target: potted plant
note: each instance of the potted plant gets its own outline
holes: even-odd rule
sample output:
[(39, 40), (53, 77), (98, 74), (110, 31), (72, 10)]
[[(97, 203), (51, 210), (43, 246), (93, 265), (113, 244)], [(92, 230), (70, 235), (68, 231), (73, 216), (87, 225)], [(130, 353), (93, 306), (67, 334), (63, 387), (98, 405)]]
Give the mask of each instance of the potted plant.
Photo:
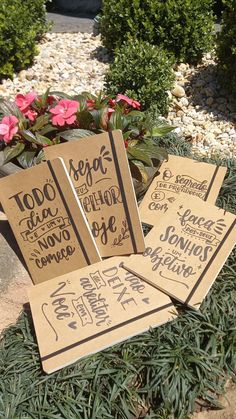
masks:
[(164, 136), (175, 128), (161, 121), (155, 122), (146, 112), (142, 112), (140, 103), (120, 93), (114, 98), (100, 94), (96, 96), (86, 92), (72, 97), (60, 92), (52, 92), (48, 90), (42, 95), (37, 95), (34, 91), (24, 95), (19, 93), (13, 101), (1, 100), (0, 105), (0, 170), (4, 173), (4, 166), (8, 170), (7, 163), (13, 163), (16, 171), (20, 168), (27, 168), (39, 163), (44, 160), (44, 148), (67, 141), (72, 141), (87, 136), (89, 142), (89, 136), (103, 132), (119, 129), (123, 132), (124, 142), (135, 187), (138, 194), (144, 191), (156, 173), (162, 161), (168, 158), (166, 151), (157, 145), (158, 137)]

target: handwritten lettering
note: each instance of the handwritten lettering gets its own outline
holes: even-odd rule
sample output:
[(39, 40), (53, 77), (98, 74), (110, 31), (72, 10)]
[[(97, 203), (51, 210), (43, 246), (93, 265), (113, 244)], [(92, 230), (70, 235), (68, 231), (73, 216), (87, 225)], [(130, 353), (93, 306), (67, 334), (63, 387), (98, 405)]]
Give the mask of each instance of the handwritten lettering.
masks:
[(59, 288), (57, 288), (54, 292), (50, 294), (50, 298), (52, 299), (52, 306), (55, 307), (54, 310), (55, 315), (58, 320), (63, 320), (71, 316), (71, 313), (69, 309), (69, 303), (65, 303), (68, 296), (75, 295), (75, 293), (73, 292), (61, 292), (66, 286), (66, 282), (62, 281), (64, 282), (59, 282)]
[(38, 257), (35, 259), (35, 263), (38, 268), (41, 269), (46, 266), (52, 263), (53, 262), (59, 263), (60, 261), (64, 260), (68, 261), (70, 256), (72, 256), (75, 251), (75, 247), (69, 245), (59, 250), (54, 253), (49, 253), (48, 255), (40, 257)]
[(37, 227), (38, 225), (42, 223), (49, 217), (50, 217), (54, 218), (58, 213), (58, 209), (57, 207), (54, 211), (52, 208), (44, 208), (41, 213), (40, 215), (37, 211), (35, 214), (35, 211), (31, 211), (29, 216), (22, 219), (19, 223), (20, 226), (23, 222), (30, 231)]
[(33, 210), (36, 206), (40, 206), (44, 203), (45, 199), (51, 202), (55, 199), (56, 195), (56, 191), (52, 184), (48, 183), (47, 183), (43, 186), (42, 190), (38, 188), (33, 188), (30, 195), (29, 193), (23, 194), (23, 191), (17, 193), (9, 197), (9, 199), (15, 199), (15, 201), (17, 205), (21, 212), (23, 212), (27, 209), (29, 210)]
[(207, 191), (207, 180), (199, 181), (198, 180), (193, 178), (188, 175), (177, 175), (175, 181), (178, 184), (184, 185), (186, 187), (196, 189), (202, 191)]
[(95, 221), (91, 223), (91, 230), (94, 237), (96, 238), (100, 236), (101, 243), (104, 245), (106, 245), (108, 241), (108, 232), (115, 233), (117, 229), (115, 225), (115, 223), (116, 221), (114, 216), (110, 216), (106, 225), (106, 223), (103, 217), (101, 219), (101, 224)]
[(109, 317), (108, 311), (109, 305), (106, 301), (106, 298), (102, 297), (101, 293), (97, 293), (97, 290), (90, 281), (89, 278), (84, 277), (80, 279), (80, 283), (84, 291), (83, 295), (86, 299), (88, 304), (89, 305), (91, 310), (95, 315), (95, 317), (98, 321), (96, 322), (96, 326), (99, 326), (108, 321)]
[(154, 249), (150, 248), (152, 247), (147, 247), (144, 252), (142, 256), (149, 257), (150, 257), (151, 261), (153, 264), (152, 270), (154, 271), (158, 270), (161, 266), (163, 266), (169, 271), (174, 273), (178, 275), (182, 275), (184, 278), (188, 278), (189, 276), (196, 275), (192, 266), (187, 265), (185, 261), (170, 253), (166, 252), (163, 253), (163, 251), (162, 247), (158, 247)]
[(209, 253), (212, 252), (212, 246), (207, 246), (205, 247), (197, 244), (190, 240), (176, 234), (175, 233), (176, 230), (174, 226), (168, 226), (166, 229), (165, 233), (160, 235), (160, 241), (164, 242), (168, 242), (171, 245), (181, 250), (186, 254), (190, 256), (192, 255), (198, 257), (201, 262), (203, 262), (207, 260), (209, 256)]
[(70, 240), (70, 234), (68, 230), (66, 229), (57, 232), (52, 233), (52, 234), (45, 238), (41, 239), (38, 240), (38, 244), (41, 250), (48, 249), (49, 247), (53, 247), (58, 243), (62, 243), (63, 240), (68, 241)]
[(176, 213), (179, 215), (179, 219), (182, 226), (185, 226), (187, 222), (188, 223), (191, 223), (196, 226), (201, 227), (202, 227), (208, 231), (211, 231), (212, 227), (216, 224), (215, 223), (213, 220), (209, 219), (205, 219), (204, 217), (200, 217), (196, 215), (192, 214), (192, 212), (190, 209), (186, 209), (182, 214), (179, 212)]
[(88, 213), (92, 211), (99, 211), (101, 208), (101, 206), (105, 205), (109, 207), (118, 204), (122, 203), (122, 199), (120, 189), (116, 186), (111, 186), (110, 188), (104, 191), (99, 190), (83, 197), (80, 197), (80, 201), (82, 205), (85, 212)]
[(86, 181), (87, 186), (92, 186), (94, 181), (93, 177), (94, 173), (99, 173), (104, 176), (107, 172), (107, 168), (104, 163), (112, 161), (109, 151), (106, 151), (105, 146), (102, 146), (100, 152), (100, 156), (95, 158), (91, 162), (86, 158), (85, 160), (81, 160), (76, 162), (72, 159), (69, 160), (69, 173), (72, 178), (73, 175), (73, 179), (78, 182), (81, 178)]

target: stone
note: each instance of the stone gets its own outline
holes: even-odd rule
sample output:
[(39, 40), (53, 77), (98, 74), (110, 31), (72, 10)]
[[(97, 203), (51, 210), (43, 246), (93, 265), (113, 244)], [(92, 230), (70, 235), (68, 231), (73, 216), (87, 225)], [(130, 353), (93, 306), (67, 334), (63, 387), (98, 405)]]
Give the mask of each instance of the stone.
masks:
[(26, 70), (23, 70), (19, 72), (18, 77), (20, 81), (24, 81), (26, 78), (26, 74), (27, 74)]
[(178, 84), (177, 83), (172, 91), (171, 90), (172, 95), (178, 98), (181, 98), (185, 96), (185, 91), (183, 87)]
[(201, 142), (203, 139), (203, 134), (199, 133), (197, 133), (195, 139), (196, 142)]
[(191, 117), (187, 116), (183, 116), (182, 119), (183, 124), (185, 125), (192, 124), (193, 123), (193, 119)]
[(212, 133), (207, 133), (204, 139), (204, 143), (207, 145), (210, 145), (212, 142), (213, 141), (215, 140), (215, 135)]
[(214, 100), (212, 96), (210, 98), (209, 96), (206, 100), (206, 104), (209, 106), (211, 106), (214, 102)]
[(186, 97), (182, 97), (180, 100), (181, 105), (182, 105), (186, 107), (188, 106), (189, 102), (187, 98)]
[(185, 72), (187, 69), (187, 65), (184, 63), (180, 63), (178, 67), (178, 71), (183, 72)]

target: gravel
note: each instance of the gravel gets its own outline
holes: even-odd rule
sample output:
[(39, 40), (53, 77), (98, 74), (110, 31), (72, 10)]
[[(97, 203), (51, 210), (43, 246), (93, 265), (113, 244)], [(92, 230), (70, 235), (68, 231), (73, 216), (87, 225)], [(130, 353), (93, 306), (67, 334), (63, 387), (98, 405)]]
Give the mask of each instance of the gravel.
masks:
[[(168, 93), (174, 98), (167, 119), (171, 124), (177, 127), (176, 131), (188, 141), (192, 143), (194, 152), (200, 155), (210, 157), (214, 156), (229, 157), (236, 156), (236, 110), (235, 101), (218, 84), (216, 74), (216, 63), (212, 54), (206, 54), (201, 65), (194, 67), (181, 63), (175, 70), (176, 82), (173, 91)], [(95, 94), (102, 90), (104, 85), (104, 76), (108, 68), (110, 59), (108, 51), (102, 47), (100, 36), (95, 36), (91, 34), (78, 32), (79, 33), (48, 33), (42, 42), (38, 45), (39, 53), (36, 57), (32, 67), (27, 70), (22, 70), (19, 74), (15, 75), (13, 80), (7, 79), (0, 84), (0, 96), (13, 98), (19, 92), (26, 93), (32, 90), (42, 94), (49, 86), (54, 91), (62, 91), (69, 94), (77, 94), (83, 91), (88, 91)]]

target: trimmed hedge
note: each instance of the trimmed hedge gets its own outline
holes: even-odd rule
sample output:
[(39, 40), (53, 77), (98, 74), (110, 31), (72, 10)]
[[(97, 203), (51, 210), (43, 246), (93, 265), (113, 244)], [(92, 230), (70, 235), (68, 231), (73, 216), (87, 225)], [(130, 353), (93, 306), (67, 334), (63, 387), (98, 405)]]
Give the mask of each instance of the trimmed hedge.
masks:
[(101, 22), (101, 32), (104, 45), (111, 50), (121, 46), (128, 36), (136, 37), (156, 45), (160, 45), (175, 55), (177, 61), (181, 61), (193, 63), (200, 61), (204, 53), (210, 50), (213, 44), (214, 21), (212, 0), (168, 0), (164, 1), (160, 0), (135, 0), (131, 1), (123, 0), (104, 0)]
[(37, 52), (36, 43), (48, 28), (46, 21), (46, 17), (45, 0), (1, 0), (0, 5), (0, 79), (13, 76), (14, 71), (18, 71), (26, 67), (32, 63), (33, 59)]
[(226, 0), (224, 3), (225, 9), (222, 15), (222, 31), (218, 34), (217, 43), (218, 69), (222, 84), (232, 93), (236, 96), (236, 0)]
[(169, 100), (167, 92), (172, 88), (174, 80), (174, 74), (172, 70), (173, 60), (163, 49), (145, 42), (132, 39), (123, 44), (122, 48), (115, 50), (115, 58), (113, 63), (107, 73), (105, 79), (105, 86), (106, 92), (110, 95), (114, 95), (121, 93), (140, 101), (142, 106), (142, 110), (148, 109), (154, 104), (160, 114), (166, 114), (168, 110)]

